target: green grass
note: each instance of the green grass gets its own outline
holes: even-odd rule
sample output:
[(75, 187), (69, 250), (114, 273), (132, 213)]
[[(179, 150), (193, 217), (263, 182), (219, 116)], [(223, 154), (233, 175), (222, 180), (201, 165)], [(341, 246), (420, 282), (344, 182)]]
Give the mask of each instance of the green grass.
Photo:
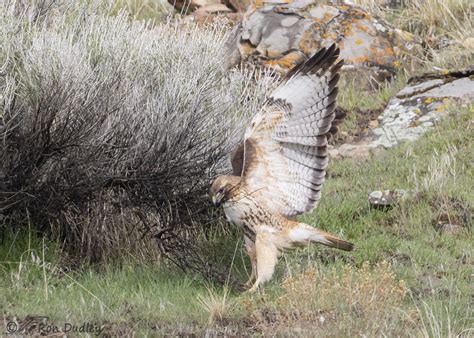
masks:
[(164, 21), (167, 17), (172, 15), (174, 11), (173, 7), (165, 0), (120, 0), (114, 2), (110, 12), (112, 15), (116, 15), (121, 11), (125, 11), (129, 15), (130, 19), (135, 20), (144, 20), (150, 22), (154, 24)]
[[(472, 225), (474, 173), (473, 132), (473, 113), (472, 108), (452, 111), (451, 116), (414, 144), (405, 144), (367, 160), (332, 161), (320, 206), (312, 214), (303, 217), (304, 221), (348, 239), (356, 244), (356, 251), (347, 253), (318, 246), (308, 247), (285, 254), (280, 261), (275, 277), (259, 295), (242, 295), (236, 290), (225, 291), (220, 285), (208, 285), (199, 277), (178, 272), (167, 266), (131, 262), (103, 267), (83, 267), (73, 272), (61, 271), (60, 267), (65, 265), (57, 245), (27, 233), (9, 234), (3, 237), (0, 248), (0, 304), (5, 316), (23, 318), (29, 315), (46, 315), (55, 323), (92, 321), (103, 324), (109, 332), (168, 333), (239, 332), (249, 334), (253, 332), (296, 334), (302, 328), (325, 335), (344, 336), (366, 333), (372, 336), (382, 332), (387, 335), (406, 334), (444, 337), (458, 334), (474, 326), (472, 300), (473, 291), (474, 241)], [(220, 264), (229, 267), (233, 264), (232, 273), (244, 281), (246, 260), (234, 231), (221, 231), (213, 235), (215, 244), (210, 250), (218, 254)], [(369, 191), (393, 188), (415, 189), (416, 196), (386, 211), (369, 208), (367, 201)], [(395, 275), (386, 284), (404, 282), (406, 293), (399, 299), (401, 293), (382, 293), (371, 303), (364, 289), (377, 288), (380, 276), (388, 276), (392, 270)], [(435, 224), (445, 213), (462, 228), (458, 234), (441, 233)], [(354, 297), (354, 291), (362, 305), (356, 317), (344, 297)], [(348, 274), (354, 274), (354, 280), (334, 291), (330, 286), (340, 283)], [(385, 301), (393, 301), (396, 306), (390, 314), (381, 313)], [(301, 294), (303, 299), (294, 304), (281, 300), (296, 298)], [(317, 271), (314, 284), (306, 272)], [(327, 318), (324, 325), (319, 322), (319, 310)], [(391, 265), (388, 269), (376, 267), (385, 261)], [(312, 289), (316, 285), (327, 285), (323, 288)], [(385, 322), (378, 328), (376, 320)], [(442, 163), (442, 157), (451, 159)]]

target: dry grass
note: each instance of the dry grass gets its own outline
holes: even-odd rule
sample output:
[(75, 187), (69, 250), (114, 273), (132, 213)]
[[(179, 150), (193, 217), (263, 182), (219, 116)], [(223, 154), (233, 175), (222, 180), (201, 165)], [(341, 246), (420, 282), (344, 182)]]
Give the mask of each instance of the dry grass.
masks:
[(254, 303), (247, 301), (243, 302), (259, 330), (263, 332), (284, 332), (293, 328), (305, 328), (306, 332), (321, 330), (330, 335), (334, 334), (340, 336), (364, 334), (370, 336), (377, 336), (382, 335), (386, 332), (394, 333), (394, 327), (402, 318), (402, 314), (397, 310), (404, 298), (407, 291), (404, 281), (398, 280), (387, 262), (382, 262), (371, 268), (367, 262), (359, 269), (347, 266), (340, 269), (332, 268), (325, 270), (308, 269), (299, 275), (287, 277), (282, 283), (283, 293), (276, 301), (268, 302), (264, 296), (260, 302)]
[(207, 294), (198, 294), (197, 299), (198, 304), (203, 308), (208, 315), (208, 324), (211, 325), (224, 322), (225, 320), (229, 318), (237, 303), (235, 299), (231, 298), (229, 287), (224, 287), (221, 291), (217, 291), (211, 287), (207, 287)]
[(148, 20), (155, 24), (162, 21), (167, 17), (172, 15), (174, 11), (173, 7), (165, 0), (120, 0), (114, 1), (110, 10), (111, 14), (116, 15), (122, 10), (126, 12), (132, 20)]
[(474, 3), (469, 0), (411, 0), (403, 1), (403, 5), (399, 8), (391, 8), (380, 5), (386, 1), (380, 0), (354, 0), (355, 3), (386, 20), (396, 27), (413, 33), (420, 37), (427, 51), (424, 61), (427, 65), (424, 69), (462, 67), (473, 63), (474, 57)]
[(426, 172), (420, 174), (417, 169), (415, 164), (414, 164), (412, 176), (412, 180), (417, 192), (422, 192), (443, 193), (446, 185), (450, 183), (456, 184), (456, 154), (458, 150), (455, 146), (448, 145), (443, 153), (440, 154), (437, 150), (433, 150), (432, 156)]

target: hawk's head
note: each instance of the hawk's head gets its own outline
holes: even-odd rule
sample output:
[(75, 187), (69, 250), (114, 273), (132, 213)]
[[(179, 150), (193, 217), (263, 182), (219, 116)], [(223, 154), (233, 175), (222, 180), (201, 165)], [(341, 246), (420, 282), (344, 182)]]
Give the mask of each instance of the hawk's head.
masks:
[(236, 190), (237, 186), (240, 182), (240, 177), (236, 176), (219, 176), (213, 183), (209, 191), (209, 195), (214, 205), (219, 206), (224, 203), (232, 196), (232, 192)]

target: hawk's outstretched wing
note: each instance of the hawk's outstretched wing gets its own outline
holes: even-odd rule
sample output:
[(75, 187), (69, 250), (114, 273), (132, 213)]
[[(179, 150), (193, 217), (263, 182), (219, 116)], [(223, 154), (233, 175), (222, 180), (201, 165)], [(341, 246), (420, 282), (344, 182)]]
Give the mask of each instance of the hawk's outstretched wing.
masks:
[(338, 72), (342, 65), (342, 61), (337, 62), (340, 50), (334, 45), (323, 49), (290, 72), (283, 83), (272, 94), (262, 109), (253, 119), (245, 134), (242, 177), (247, 193), (256, 195), (270, 211), (289, 217), (293, 217), (313, 209), (319, 200), (321, 187), (325, 177), (325, 170), (328, 164), (327, 145), (327, 134), (331, 131), (332, 123), (335, 117), (335, 103), (337, 92)]

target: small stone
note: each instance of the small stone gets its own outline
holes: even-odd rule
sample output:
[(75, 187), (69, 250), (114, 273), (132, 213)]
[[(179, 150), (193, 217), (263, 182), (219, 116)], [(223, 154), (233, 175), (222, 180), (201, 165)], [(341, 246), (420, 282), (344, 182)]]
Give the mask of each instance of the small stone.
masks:
[(375, 207), (385, 207), (393, 205), (408, 198), (413, 192), (409, 190), (399, 189), (390, 190), (374, 191), (368, 194), (368, 198), (369, 204)]
[(378, 127), (379, 125), (379, 124), (378, 120), (370, 120), (368, 124), (368, 127), (372, 129)]
[(422, 123), (422, 122), (426, 122), (431, 120), (431, 117), (427, 115), (421, 117), (417, 120)]
[(455, 235), (461, 233), (462, 231), (462, 227), (456, 224), (446, 223), (439, 223), (438, 226), (439, 231), (443, 233), (451, 235)]

